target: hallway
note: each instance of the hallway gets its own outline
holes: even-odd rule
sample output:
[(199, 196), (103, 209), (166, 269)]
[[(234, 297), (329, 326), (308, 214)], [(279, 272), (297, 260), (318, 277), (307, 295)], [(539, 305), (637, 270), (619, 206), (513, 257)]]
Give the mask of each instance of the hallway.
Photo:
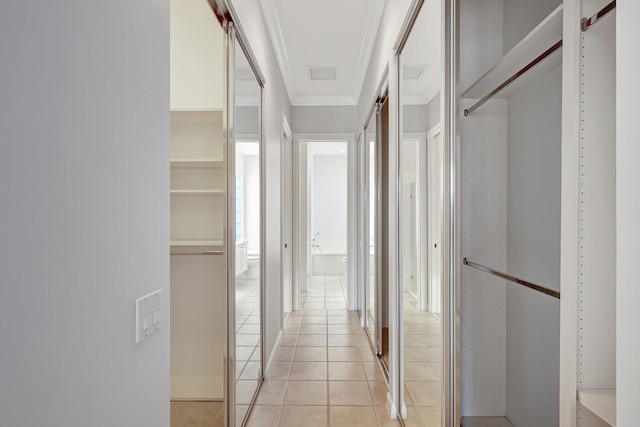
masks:
[(374, 358), (367, 338), (360, 326), (360, 321), (356, 312), (346, 310), (344, 286), (346, 279), (333, 276), (311, 278), (307, 293), (302, 300), (302, 309), (288, 316), (283, 335), (249, 420), (248, 427), (316, 427), (399, 426), (399, 422), (390, 419), (386, 404), (386, 386), (383, 374)]

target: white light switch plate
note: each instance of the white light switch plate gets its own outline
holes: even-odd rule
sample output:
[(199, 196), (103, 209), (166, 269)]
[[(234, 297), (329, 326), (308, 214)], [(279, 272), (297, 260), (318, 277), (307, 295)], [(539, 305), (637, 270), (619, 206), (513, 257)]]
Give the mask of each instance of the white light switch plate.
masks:
[(136, 344), (159, 330), (162, 324), (162, 290), (157, 290), (136, 300)]

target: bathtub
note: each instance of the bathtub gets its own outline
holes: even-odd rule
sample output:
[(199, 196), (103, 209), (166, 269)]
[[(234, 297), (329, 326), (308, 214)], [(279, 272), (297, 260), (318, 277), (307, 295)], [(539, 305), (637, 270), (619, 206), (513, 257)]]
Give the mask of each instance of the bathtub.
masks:
[(346, 276), (347, 272), (347, 257), (345, 252), (329, 252), (325, 251), (324, 253), (315, 253), (311, 255), (311, 275), (316, 276), (328, 275), (335, 276)]

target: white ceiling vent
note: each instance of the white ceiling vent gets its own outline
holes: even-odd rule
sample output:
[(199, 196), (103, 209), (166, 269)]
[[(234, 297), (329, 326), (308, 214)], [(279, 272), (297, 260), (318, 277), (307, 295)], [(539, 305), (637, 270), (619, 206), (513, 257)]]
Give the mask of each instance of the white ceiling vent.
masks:
[(235, 79), (238, 81), (256, 81), (256, 79), (253, 71), (251, 67), (249, 66), (238, 66), (235, 70)]
[(336, 67), (332, 66), (309, 66), (311, 80), (336, 80), (337, 70), (336, 72)]
[(402, 76), (404, 80), (418, 80), (422, 75), (428, 65), (426, 64), (417, 64), (413, 65), (407, 65), (403, 67), (403, 76)]

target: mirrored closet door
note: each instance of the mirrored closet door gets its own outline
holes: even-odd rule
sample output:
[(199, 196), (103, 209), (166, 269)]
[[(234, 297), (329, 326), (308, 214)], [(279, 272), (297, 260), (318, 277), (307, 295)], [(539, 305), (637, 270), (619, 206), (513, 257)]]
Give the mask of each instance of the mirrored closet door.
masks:
[(263, 327), (262, 323), (264, 230), (263, 223), (264, 204), (263, 153), (261, 119), (262, 81), (257, 75), (255, 66), (233, 23), (229, 23), (228, 39), (229, 45), (229, 87), (228, 175), (228, 235), (227, 249), (230, 255), (229, 291), (234, 303), (235, 321), (232, 332), (234, 346), (230, 351), (235, 353), (234, 393), (235, 409), (234, 416), (229, 425), (239, 427), (245, 424), (250, 408), (254, 401), (263, 379), (264, 366), (263, 359)]
[(439, 1), (425, 0), (415, 11), (415, 19), (399, 54), (400, 129), (398, 142), (399, 158), (399, 254), (400, 350), (400, 395), (401, 413), (407, 425), (426, 426), (441, 426), (441, 316), (443, 277), (442, 251), (443, 227), (443, 173), (444, 169), (443, 140), (440, 129), (441, 95), (441, 9)]
[(365, 288), (365, 326), (374, 352), (378, 355), (380, 347), (380, 333), (377, 322), (379, 297), (378, 292), (378, 284), (380, 263), (379, 258), (378, 207), (378, 194), (379, 190), (378, 173), (379, 150), (377, 140), (377, 123), (378, 113), (376, 104), (364, 132), (365, 137), (364, 148), (365, 192), (366, 201), (365, 210), (366, 214), (365, 237), (365, 261), (366, 265)]
[(379, 90), (380, 95), (372, 106), (370, 116), (364, 129), (364, 146), (361, 160), (364, 171), (363, 194), (365, 227), (364, 270), (364, 323), (373, 351), (378, 356), (387, 377), (389, 373), (389, 314), (390, 308), (388, 270), (388, 228), (387, 224), (389, 168), (388, 160), (389, 140), (389, 112), (388, 85), (386, 75)]

